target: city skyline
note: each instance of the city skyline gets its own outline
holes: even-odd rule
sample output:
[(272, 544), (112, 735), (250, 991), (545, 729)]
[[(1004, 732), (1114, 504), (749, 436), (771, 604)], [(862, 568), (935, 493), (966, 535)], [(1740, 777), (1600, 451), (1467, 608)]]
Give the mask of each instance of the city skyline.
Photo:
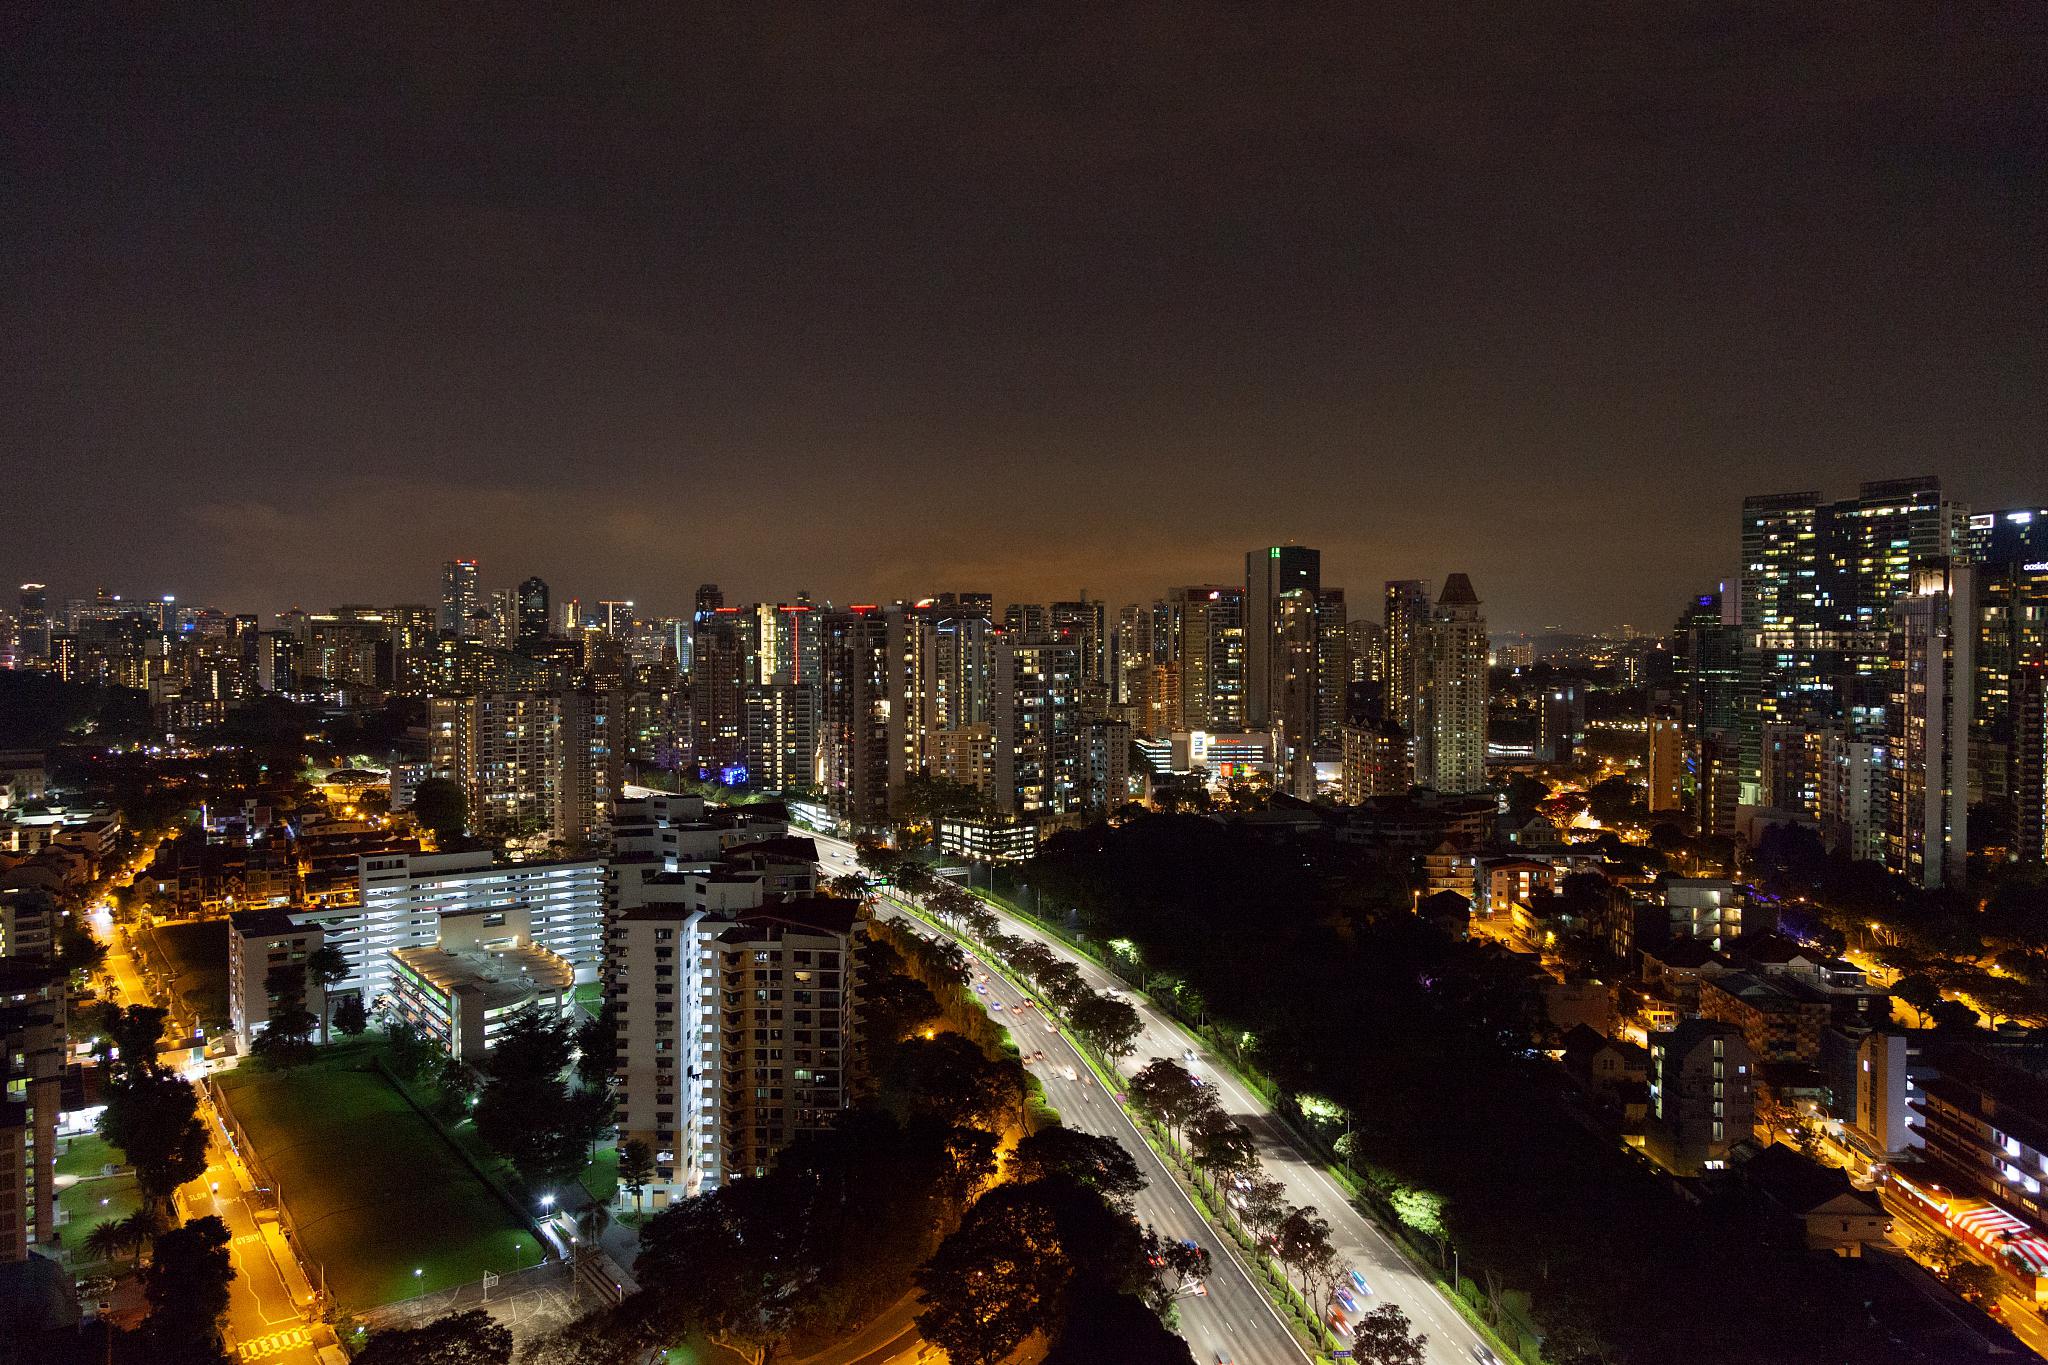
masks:
[[(1160, 24), (1136, 10), (964, 10), (949, 16), (634, 14), (510, 33), (393, 13), (367, 53), (336, 35), (174, 13), (132, 31), (45, 12), (16, 34), (6, 108), (24, 135), (7, 328), (22, 396), (0, 419), (11, 471), (61, 470), (8, 518), (4, 574), (71, 583), (109, 562), (125, 580), (218, 601), (408, 600), (441, 555), (659, 600), (716, 577), (744, 596), (902, 594), (951, 581), (1041, 600), (1086, 587), (1112, 601), (1208, 576), (1261, 540), (1320, 545), (1333, 584), (1469, 571), (1507, 628), (1663, 621), (1684, 597), (1734, 573), (1722, 531), (1744, 492), (1937, 472), (1962, 502), (2014, 505), (2043, 443), (2038, 127), (2020, 95), (2042, 66), (2040, 29), (2012, 16), (1949, 25), (1933, 5), (1608, 21), (1504, 7), (1459, 26), (1410, 12), (1245, 17), (1233, 5), (1189, 4)], [(1256, 535), (1216, 530), (1220, 507), (1249, 510)], [(833, 509), (791, 537), (804, 507)]]

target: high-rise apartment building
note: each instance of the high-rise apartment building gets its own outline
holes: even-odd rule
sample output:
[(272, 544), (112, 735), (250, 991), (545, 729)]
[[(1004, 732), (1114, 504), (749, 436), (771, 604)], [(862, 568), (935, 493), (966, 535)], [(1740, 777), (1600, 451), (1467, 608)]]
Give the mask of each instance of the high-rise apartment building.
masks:
[(757, 680), (758, 668), (750, 641), (750, 617), (737, 608), (712, 607), (697, 620), (690, 683), (690, 707), (692, 731), (692, 758), (696, 771), (716, 780), (745, 766), (743, 700), (747, 685)]
[(819, 746), (821, 778), (828, 807), (836, 818), (860, 828), (878, 827), (888, 822), (890, 773), (888, 623), (879, 606), (857, 604), (844, 611), (825, 612), (820, 626), (823, 687)]
[(472, 621), (481, 606), (477, 561), (473, 559), (452, 559), (443, 564), (439, 627), (444, 632), (459, 636), (471, 633)]
[(1427, 584), (1414, 580), (1393, 580), (1385, 583), (1384, 664), (1389, 716), (1418, 744), (1422, 732), (1426, 642), (1432, 607)]
[[(1294, 771), (1313, 748), (1318, 726), (1318, 662), (1321, 643), (1319, 597), (1305, 589), (1291, 589), (1271, 602), (1270, 630), (1265, 633), (1268, 646), (1268, 688), (1264, 724), (1250, 727), (1276, 734), (1276, 762), (1284, 773)], [(1248, 654), (1252, 635), (1247, 631)]]
[(1397, 724), (1383, 718), (1365, 718), (1341, 728), (1341, 799), (1344, 805), (1358, 805), (1373, 797), (1406, 794), (1412, 786), (1407, 737)]
[(1653, 709), (1648, 721), (1646, 753), (1647, 807), (1652, 814), (1684, 810), (1685, 732), (1676, 707), (1660, 706)]
[(1340, 730), (1345, 720), (1346, 701), (1352, 666), (1350, 624), (1343, 590), (1325, 588), (1318, 592), (1316, 599), (1317, 625), (1314, 743), (1318, 750), (1327, 755), (1335, 755), (1341, 748)]
[(1053, 602), (1049, 608), (1048, 627), (1054, 638), (1077, 647), (1081, 685), (1085, 695), (1106, 697), (1108, 678), (1106, 651), (1108, 640), (1105, 604), (1099, 600), (1090, 601), (1084, 588), (1079, 600)]
[(621, 1138), (645, 1141), (655, 1154), (656, 1171), (649, 1193), (655, 1207), (709, 1191), (731, 1180), (765, 1173), (777, 1153), (798, 1137), (830, 1127), (849, 1101), (857, 993), (854, 957), (861, 935), (856, 902), (810, 897), (737, 909), (706, 909), (682, 893), (620, 912), (609, 930), (608, 995), (617, 1010), (619, 1048), (615, 1095)]
[(2009, 856), (2038, 865), (2048, 860), (2048, 661), (2035, 661), (2020, 666), (2013, 675), (2012, 700), (2014, 743), (2012, 773), (2012, 837)]
[(602, 833), (605, 812), (619, 785), (619, 757), (610, 740), (609, 696), (589, 690), (574, 689), (557, 692), (482, 692), (458, 696), (433, 696), (429, 702), (429, 770), (454, 782), (464, 790), (471, 832), (528, 838), (543, 833), (572, 848), (586, 846)]
[(1726, 1168), (1732, 1149), (1751, 1140), (1756, 1061), (1739, 1028), (1732, 1024), (1691, 1018), (1672, 1031), (1651, 1036), (1650, 1111), (1653, 1127), (1650, 1149), (1669, 1168), (1686, 1175)]
[(743, 747), (750, 785), (770, 791), (789, 791), (807, 788), (815, 783), (818, 737), (818, 688), (808, 683), (774, 682), (747, 686), (743, 698)]
[(988, 716), (989, 690), (992, 673), (992, 649), (995, 636), (990, 595), (981, 593), (948, 594), (936, 598), (931, 607), (935, 654), (935, 693), (932, 704), (933, 725), (940, 730), (957, 730), (985, 723)]
[(1897, 600), (1892, 659), (1889, 748), (1891, 770), (1888, 860), (1893, 869), (1928, 888), (1961, 884), (1965, 878), (1968, 846), (1969, 738), (1973, 698), (1973, 658), (1976, 634), (1970, 608), (1974, 595), (1974, 566), (1935, 561), (1914, 569), (1910, 593)]
[(1042, 637), (1051, 631), (1050, 617), (1044, 604), (1012, 603), (1006, 606), (1003, 621), (1003, 629), (1006, 634), (1016, 637)]
[[(1290, 593), (1300, 593), (1312, 616), (1315, 599), (1321, 588), (1319, 551), (1308, 547), (1284, 545), (1258, 548), (1247, 553), (1244, 597), (1245, 727), (1257, 731), (1284, 729), (1292, 741), (1312, 734), (1313, 726), (1288, 728), (1295, 718), (1286, 714), (1290, 675), (1299, 675), (1288, 659), (1293, 645), (1284, 635), (1289, 623), (1281, 599)], [(1315, 691), (1312, 646), (1306, 678), (1295, 677), (1294, 687), (1306, 686), (1311, 700)]]
[(936, 615), (931, 603), (914, 604), (894, 603), (884, 612), (887, 659), (888, 701), (886, 723), (889, 751), (888, 780), (891, 805), (895, 805), (908, 781), (929, 772), (929, 738), (938, 726), (936, 707), (939, 684)]
[(1488, 645), (1485, 619), (1470, 580), (1464, 573), (1449, 575), (1420, 643), (1421, 727), (1417, 737), (1416, 773), (1418, 782), (1448, 796), (1485, 790), (1488, 737)]
[(1005, 813), (1041, 820), (1069, 815), (1079, 810), (1083, 795), (1083, 756), (1080, 743), (1080, 652), (1075, 646), (1051, 640), (1016, 640), (1006, 636), (995, 645), (991, 714), (995, 740), (993, 795), (995, 807)]

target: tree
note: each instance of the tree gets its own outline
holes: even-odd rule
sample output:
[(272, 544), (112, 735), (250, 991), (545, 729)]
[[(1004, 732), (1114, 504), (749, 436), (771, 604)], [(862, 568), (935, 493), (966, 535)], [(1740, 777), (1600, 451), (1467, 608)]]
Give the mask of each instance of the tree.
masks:
[(308, 973), (304, 964), (282, 963), (270, 968), (265, 981), (265, 989), (269, 999), (269, 1018), (251, 1046), (254, 1054), (281, 1068), (288, 1068), (308, 1060), (312, 1054), (311, 1036), (320, 1023), (307, 1008), (305, 995)]
[(1982, 1262), (1971, 1260), (1957, 1265), (1946, 1275), (1946, 1283), (1961, 1297), (1981, 1307), (1994, 1303), (2004, 1291), (2005, 1279), (1996, 1268)]
[(565, 1021), (532, 1007), (509, 1018), (484, 1064), (485, 1081), (472, 1114), (479, 1135), (494, 1150), (508, 1159), (530, 1185), (543, 1189), (566, 1183), (582, 1169), (590, 1147), (609, 1119), (610, 1105), (602, 1093), (571, 1094), (564, 1078), (572, 1047), (570, 1026)]
[(1177, 1142), (1182, 1129), (1202, 1111), (1204, 1090), (1177, 1060), (1158, 1056), (1131, 1077), (1126, 1084), (1129, 1101), (1142, 1115), (1167, 1128)]
[(788, 1191), (772, 1178), (735, 1183), (668, 1206), (643, 1227), (635, 1275), (646, 1288), (657, 1327), (672, 1339), (686, 1329), (701, 1330), (719, 1344), (758, 1365), (789, 1332), (807, 1274), (797, 1240), (804, 1229), (779, 1203)]
[(334, 1010), (333, 1023), (343, 1034), (351, 1038), (359, 1036), (366, 1031), (369, 1022), (367, 1012), (359, 992), (351, 992), (343, 997)]
[(606, 999), (595, 1017), (589, 1018), (579, 1025), (575, 1035), (577, 1076), (586, 1089), (597, 1091), (607, 1088), (616, 1069), (618, 1057), (618, 1027), (616, 1002)]
[(149, 1249), (157, 1236), (169, 1226), (168, 1220), (162, 1211), (152, 1205), (144, 1205), (120, 1220), (118, 1225), (124, 1245), (133, 1255), (135, 1265), (139, 1268), (144, 1250)]
[(957, 1033), (943, 1032), (930, 1039), (914, 1038), (901, 1043), (889, 1057), (882, 1087), (883, 1101), (897, 1114), (907, 1118), (928, 1117), (946, 1125), (1000, 1130), (1021, 1110), (1023, 1093), (1022, 1069), (1016, 1062), (989, 1060), (972, 1041)]
[(865, 1036), (871, 1046), (899, 1041), (939, 1017), (941, 1012), (937, 999), (924, 983), (906, 975), (891, 973), (865, 982), (858, 998)]
[(445, 848), (461, 842), (466, 833), (466, 795), (462, 787), (451, 779), (437, 777), (424, 780), (415, 787), (411, 809), (418, 824), (434, 834), (437, 845)]
[(1364, 1314), (1356, 1324), (1352, 1346), (1353, 1359), (1363, 1365), (1422, 1365), (1426, 1358), (1427, 1335), (1412, 1334), (1410, 1320), (1399, 1306), (1387, 1304)]
[(1093, 1135), (1061, 1126), (1051, 1126), (1020, 1140), (1011, 1154), (1010, 1169), (1014, 1179), (1025, 1182), (1061, 1176), (1094, 1189), (1117, 1207), (1126, 1208), (1147, 1183), (1135, 1160), (1122, 1144), (1112, 1137)]
[(1242, 1221), (1255, 1237), (1262, 1240), (1276, 1230), (1291, 1211), (1286, 1201), (1286, 1189), (1284, 1185), (1261, 1174), (1253, 1174), (1240, 1194), (1238, 1209)]
[(1275, 1235), (1275, 1253), (1281, 1263), (1299, 1274), (1302, 1297), (1313, 1305), (1316, 1298), (1311, 1287), (1334, 1267), (1335, 1251), (1329, 1239), (1328, 1223), (1311, 1207), (1296, 1208), (1279, 1226)]
[(1606, 779), (1593, 785), (1588, 791), (1588, 802), (1591, 816), (1604, 826), (1624, 822), (1634, 817), (1640, 804), (1638, 797), (1639, 787), (1625, 778), (1616, 776)]
[(133, 1244), (123, 1219), (110, 1219), (97, 1223), (84, 1239), (83, 1248), (93, 1260), (110, 1260), (130, 1250)]
[(1927, 1234), (1914, 1237), (1908, 1246), (1911, 1254), (1930, 1268), (1941, 1278), (1946, 1279), (1956, 1268), (1969, 1260), (1968, 1250), (1959, 1239), (1947, 1234)]
[(1958, 1000), (1943, 1000), (1932, 1007), (1927, 1014), (1936, 1029), (1954, 1031), (1966, 1031), (1977, 1028), (1983, 1022), (1978, 1013), (1968, 1005)]
[(620, 1186), (634, 1197), (636, 1213), (640, 1208), (641, 1195), (652, 1181), (656, 1170), (653, 1150), (645, 1141), (637, 1138), (629, 1138), (619, 1149), (618, 1175)]
[(393, 1014), (387, 1014), (384, 1020), (384, 1029), (389, 1050), (389, 1061), (393, 1071), (405, 1079), (417, 1081), (425, 1077), (431, 1068), (437, 1066), (441, 1053), (407, 1022)]
[(328, 944), (316, 949), (307, 956), (304, 965), (305, 979), (310, 985), (317, 986), (322, 994), (322, 1008), (319, 1024), (321, 1046), (328, 1044), (331, 1015), (330, 1004), (325, 993), (349, 975), (348, 963), (338, 947)]
[(229, 1304), (229, 1284), (234, 1274), (228, 1249), (230, 1234), (220, 1218), (208, 1214), (157, 1236), (150, 1265), (143, 1275), (143, 1289), (151, 1310), (141, 1329), (150, 1360), (167, 1365), (215, 1365), (227, 1358), (220, 1324)]
[(1209, 1178), (1213, 1189), (1219, 1182), (1235, 1176), (1247, 1174), (1257, 1168), (1257, 1152), (1251, 1134), (1241, 1125), (1218, 1110), (1204, 1116), (1191, 1133), (1191, 1154), (1194, 1162)]
[(447, 1315), (419, 1327), (386, 1329), (373, 1333), (365, 1349), (354, 1358), (359, 1365), (509, 1365), (515, 1343), (510, 1329), (498, 1323), (487, 1310), (481, 1308)]
[(1070, 1024), (1100, 1052), (1114, 1063), (1133, 1054), (1138, 1036), (1144, 1031), (1142, 1019), (1130, 1004), (1090, 991), (1076, 999), (1067, 1012)]
[(1019, 940), (1018, 946), (1011, 950), (1007, 958), (1008, 964), (1027, 979), (1036, 982), (1044, 971), (1059, 959), (1049, 946), (1038, 940)]
[(1123, 1365), (1194, 1365), (1195, 1358), (1187, 1344), (1166, 1327), (1153, 1307), (1130, 1294), (1119, 1294), (1101, 1285), (1076, 1286), (1062, 1321), (1041, 1365), (1102, 1365), (1103, 1361)]
[(860, 901), (866, 903), (873, 899), (875, 889), (869, 878), (857, 872), (849, 872), (827, 879), (826, 888), (832, 896)]
[(179, 1187), (198, 1176), (205, 1168), (206, 1131), (197, 1117), (197, 1097), (191, 1085), (174, 1076), (159, 1074), (116, 1085), (110, 1091), (97, 1127), (102, 1137), (121, 1150), (136, 1172), (137, 1182), (146, 1198), (161, 1206)]
[(1088, 989), (1077, 966), (1069, 960), (1059, 959), (1040, 971), (1035, 979), (1038, 988), (1056, 1009), (1065, 1015)]
[(1931, 976), (1923, 972), (1915, 972), (1902, 976), (1891, 989), (1889, 994), (1922, 1012), (1929, 1011), (1941, 1001), (1941, 992)]

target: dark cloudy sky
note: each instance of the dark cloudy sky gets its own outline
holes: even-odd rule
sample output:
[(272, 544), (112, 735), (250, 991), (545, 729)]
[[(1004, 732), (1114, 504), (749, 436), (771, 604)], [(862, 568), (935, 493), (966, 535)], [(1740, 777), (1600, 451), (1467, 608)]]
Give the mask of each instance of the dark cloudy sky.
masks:
[(1117, 600), (1240, 572), (1245, 548), (1287, 538), (1324, 547), (1325, 576), (1374, 608), (1382, 579), (1470, 571), (1497, 626), (1668, 624), (1685, 592), (1731, 570), (1741, 494), (1932, 471), (1980, 507), (2046, 502), (2048, 11), (2040, 4), (1829, 3), (1026, 3), (671, 0), (661, 5), (22, 5), (0, 24), (6, 155), (0, 308), (0, 574), (257, 608), (431, 598), (440, 558), (475, 554), (492, 586), (538, 571), (562, 592), (679, 607), (706, 577), (740, 598), (813, 592), (842, 600), (975, 587), (1018, 600), (1090, 591)]

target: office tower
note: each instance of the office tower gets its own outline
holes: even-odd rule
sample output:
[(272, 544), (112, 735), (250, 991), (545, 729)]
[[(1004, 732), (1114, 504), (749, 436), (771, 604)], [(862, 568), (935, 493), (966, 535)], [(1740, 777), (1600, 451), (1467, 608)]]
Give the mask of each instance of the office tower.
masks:
[[(693, 761), (696, 771), (717, 780), (721, 773), (744, 766), (742, 701), (745, 687), (754, 680), (756, 666), (748, 644), (747, 624), (739, 608), (713, 607), (700, 616), (696, 625), (690, 691)], [(700, 604), (706, 599), (700, 589)]]
[(1647, 807), (1652, 814), (1684, 809), (1683, 784), (1685, 765), (1685, 730), (1676, 707), (1660, 706), (1653, 709), (1648, 722), (1646, 759)]
[(39, 663), (49, 657), (52, 628), (47, 609), (47, 589), (42, 583), (24, 583), (19, 587), (17, 622), (18, 640), (17, 646), (18, 658), (25, 663)]
[(580, 636), (584, 627), (580, 598), (571, 598), (562, 603), (561, 612), (561, 633), (570, 636)]
[(1484, 791), (1488, 736), (1488, 640), (1480, 603), (1466, 574), (1449, 575), (1418, 645), (1422, 722), (1418, 735), (1416, 771), (1418, 782), (1446, 795)]
[[(1287, 716), (1283, 693), (1294, 671), (1287, 658), (1292, 645), (1282, 637), (1286, 626), (1280, 601), (1286, 594), (1300, 592), (1311, 607), (1320, 588), (1320, 551), (1305, 547), (1288, 545), (1258, 548), (1246, 554), (1244, 610), (1245, 728), (1257, 731), (1284, 729), (1295, 739), (1310, 731), (1289, 723), (1300, 718)], [(1313, 676), (1305, 680), (1313, 696)], [(1304, 680), (1296, 676), (1296, 687)]]
[(2048, 661), (2034, 661), (2020, 666), (2013, 675), (2012, 698), (2014, 741), (2012, 772), (2012, 839), (2009, 847), (2012, 858), (2037, 864), (2048, 861)]
[(1671, 639), (1672, 667), (1682, 700), (1680, 719), (1688, 734), (1734, 733), (1740, 723), (1742, 683), (1741, 627), (1733, 620), (1732, 603), (1725, 603), (1722, 591), (1695, 595), (1677, 621)]
[(439, 627), (441, 631), (459, 636), (471, 633), (472, 621), (480, 606), (477, 560), (469, 559), (455, 559), (443, 563)]
[(747, 686), (743, 699), (745, 763), (749, 771), (748, 782), (758, 789), (781, 792), (802, 790), (814, 785), (818, 736), (818, 688), (808, 683), (777, 682)]
[(1537, 698), (1538, 722), (1537, 761), (1551, 763), (1570, 763), (1584, 740), (1586, 720), (1586, 702), (1582, 685), (1574, 680), (1562, 680), (1543, 688)]
[(599, 628), (616, 639), (626, 637), (633, 622), (635, 605), (634, 601), (626, 599), (600, 599), (597, 604), (598, 608)]
[(1959, 535), (1958, 555), (1971, 563), (1983, 565), (2036, 563), (2048, 568), (2048, 508), (2018, 508), (1967, 516)]
[(712, 583), (700, 584), (695, 594), (693, 620), (701, 622), (725, 606), (723, 595), (717, 584)]
[(1412, 786), (1407, 737), (1400, 727), (1385, 718), (1367, 718), (1341, 726), (1341, 799), (1344, 805), (1357, 805), (1372, 797), (1406, 794)]
[[(1254, 728), (1275, 734), (1275, 768), (1292, 773), (1298, 760), (1308, 754), (1313, 744), (1317, 721), (1317, 665), (1320, 642), (1318, 601), (1307, 589), (1291, 589), (1271, 602), (1269, 628), (1261, 633), (1268, 643), (1266, 724)], [(1247, 629), (1247, 654), (1252, 635)]]
[(837, 819), (862, 829), (883, 826), (889, 817), (888, 622), (878, 606), (862, 604), (824, 614), (821, 623), (822, 695), (820, 748), (820, 772), (828, 807)]
[(1245, 730), (1244, 687), (1244, 602), (1242, 590), (1234, 586), (1204, 586), (1173, 589), (1168, 602), (1173, 631), (1173, 663), (1178, 667), (1178, 716), (1175, 729), (1233, 733)]
[(935, 639), (937, 692), (933, 703), (934, 725), (941, 730), (958, 730), (987, 723), (994, 636), (989, 594), (943, 594), (933, 603), (932, 614)]
[(517, 625), (515, 641), (517, 647), (525, 649), (537, 644), (551, 635), (550, 606), (550, 594), (548, 584), (537, 576), (532, 576), (520, 583), (517, 589)]
[(1924, 887), (1957, 886), (1965, 880), (1968, 843), (1969, 735), (1973, 696), (1973, 658), (1976, 635), (1969, 606), (1974, 594), (1974, 567), (1937, 560), (1914, 569), (1911, 592), (1896, 603), (1890, 714), (1890, 826), (1887, 840), (1890, 866)]
[(1825, 503), (1815, 491), (1752, 497), (1744, 501), (1739, 622), (1743, 633), (1743, 690), (1739, 729), (1744, 782), (1760, 781), (1762, 729), (1770, 723), (1843, 722), (1858, 734), (1878, 735), (1887, 731), (1887, 680), (1893, 672), (1891, 605), (1909, 590), (1914, 566), (1948, 555), (1956, 532), (1957, 511), (1943, 500), (1936, 478), (1917, 478), (1864, 483), (1855, 498)]
[(1425, 640), (1429, 628), (1431, 605), (1427, 584), (1414, 580), (1395, 580), (1386, 582), (1384, 631), (1385, 669), (1389, 716), (1416, 742), (1421, 741)]
[(889, 749), (888, 783), (892, 808), (910, 779), (926, 774), (928, 766), (927, 739), (936, 727), (935, 709), (937, 657), (934, 612), (928, 603), (890, 605), (885, 612), (888, 699), (886, 732)]
[(510, 649), (516, 644), (519, 625), (519, 602), (517, 588), (490, 589), (475, 632), (476, 638), (494, 649)]
[(608, 994), (621, 1005), (615, 1096), (620, 1137), (644, 1141), (655, 1153), (654, 1207), (707, 1192), (734, 1179), (764, 1174), (779, 1151), (800, 1136), (830, 1128), (849, 1101), (857, 985), (853, 958), (862, 934), (855, 901), (803, 898), (735, 910), (702, 909), (681, 898), (623, 910), (611, 929)]
[(1322, 589), (1316, 597), (1317, 622), (1315, 731), (1314, 742), (1318, 750), (1334, 755), (1341, 747), (1340, 731), (1345, 719), (1347, 690), (1351, 679), (1351, 634), (1344, 594), (1341, 589)]
[(784, 638), (781, 628), (778, 608), (774, 604), (757, 603), (750, 610), (753, 615), (752, 632), (758, 643), (753, 673), (749, 681), (756, 684), (769, 683), (787, 675), (782, 654)]
[(1004, 637), (995, 645), (991, 721), (995, 733), (994, 800), (999, 811), (1033, 819), (1058, 818), (1079, 810), (1082, 778), (1079, 738), (1079, 650), (1071, 644)]

